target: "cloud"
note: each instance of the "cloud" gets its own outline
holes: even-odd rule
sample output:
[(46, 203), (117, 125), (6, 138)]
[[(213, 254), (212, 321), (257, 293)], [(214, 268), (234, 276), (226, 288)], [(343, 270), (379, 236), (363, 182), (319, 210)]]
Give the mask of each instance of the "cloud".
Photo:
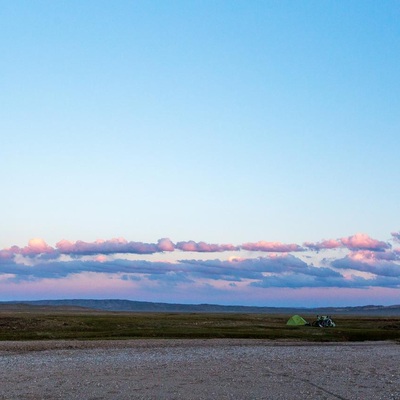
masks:
[(351, 253), (346, 257), (336, 260), (331, 263), (331, 266), (338, 269), (349, 269), (373, 274), (379, 276), (396, 277), (400, 277), (400, 265), (396, 262), (400, 256), (393, 252), (377, 253), (370, 251), (358, 251)]
[(400, 242), (400, 231), (398, 232), (392, 232), (391, 234), (393, 237), (395, 241)]
[(0, 264), (8, 262), (14, 259), (15, 255), (15, 253), (14, 252), (7, 249), (3, 250), (0, 250)]
[(47, 244), (43, 239), (37, 238), (33, 238), (35, 239), (31, 239), (28, 243), (28, 244), (29, 245), (22, 249), (21, 254), (24, 255), (31, 255), (47, 253), (51, 253), (55, 250)]
[(107, 261), (101, 260), (85, 261), (81, 260), (42, 262), (32, 266), (27, 265), (14, 262), (10, 262), (6, 264), (0, 264), (0, 274), (11, 274), (16, 275), (16, 280), (53, 278), (62, 278), (70, 275), (88, 272), (108, 274), (117, 274), (124, 273), (149, 275), (150, 274), (164, 274), (170, 271), (174, 271), (176, 268), (174, 264), (166, 263), (154, 262), (139, 260), (128, 260), (121, 259), (117, 260)]
[(15, 246), (8, 249), (0, 250), (0, 257), (12, 257), (12, 255), (20, 254), (24, 256), (36, 256), (40, 254), (50, 254), (59, 255), (61, 254), (75, 256), (85, 256), (101, 254), (105, 255), (118, 254), (152, 254), (166, 252), (172, 252), (176, 250), (196, 252), (213, 252), (236, 251), (240, 248), (231, 244), (210, 244), (203, 242), (197, 243), (193, 241), (179, 242), (175, 245), (169, 238), (165, 238), (159, 239), (157, 243), (149, 243), (128, 241), (123, 238), (114, 238), (107, 240), (99, 239), (93, 242), (87, 242), (79, 240), (75, 242), (72, 242), (64, 239), (56, 243), (55, 248), (50, 247), (43, 239), (32, 239), (26, 247), (22, 248)]
[(325, 240), (316, 243), (308, 242), (303, 243), (303, 246), (312, 250), (317, 251), (325, 249), (335, 249), (343, 246), (342, 242), (339, 240), (331, 239), (329, 240)]
[(34, 257), (41, 254), (50, 254), (55, 253), (55, 249), (50, 246), (42, 239), (38, 238), (34, 238), (29, 241), (27, 246), (22, 248), (17, 246), (12, 246), (11, 248), (0, 250), (0, 253), (11, 255), (13, 256), (17, 254), (29, 257)]
[(383, 251), (390, 248), (390, 244), (385, 242), (376, 240), (371, 238), (367, 235), (362, 233), (358, 233), (348, 237), (337, 239), (323, 240), (323, 241), (314, 243), (310, 242), (306, 242), (302, 245), (311, 250), (317, 251), (325, 249), (346, 248), (350, 250), (364, 250), (379, 251)]
[[(400, 277), (400, 249), (392, 249), (388, 243), (374, 239), (365, 234), (359, 234), (339, 239), (324, 240), (315, 243), (307, 242), (302, 245), (260, 241), (253, 243), (248, 242), (238, 246), (231, 244), (213, 244), (191, 240), (174, 243), (168, 238), (159, 239), (156, 243), (135, 242), (120, 238), (90, 242), (61, 240), (52, 248), (42, 239), (31, 239), (26, 247), (13, 246), (9, 248), (0, 250), (0, 280), (9, 282), (38, 281), (46, 279), (58, 280), (77, 275), (88, 274), (109, 276), (111, 280), (125, 280), (131, 282), (148, 282), (159, 285), (184, 285), (188, 287), (208, 284), (214, 287), (281, 287), (294, 288), (307, 287), (311, 288), (322, 287), (364, 288), (370, 286), (386, 285), (392, 288), (397, 288)], [(169, 257), (166, 253), (174, 252), (189, 253), (215, 253), (215, 259), (181, 259), (176, 261), (176, 257)], [(319, 260), (315, 253), (324, 249), (331, 249), (333, 254), (330, 259)], [(264, 252), (263, 257), (250, 257), (246, 252)], [(172, 261), (150, 261), (156, 257), (144, 256), (165, 253), (159, 259)], [(348, 249), (348, 253), (344, 258), (342, 252), (334, 253), (334, 249)], [(242, 252), (242, 254), (217, 254), (231, 251)], [(138, 260), (132, 259), (134, 254), (143, 256)], [(396, 241), (399, 234), (391, 233)]]
[(253, 259), (244, 259), (236, 261), (222, 260), (181, 260), (175, 263), (161, 262), (153, 262), (141, 260), (127, 260), (121, 259), (109, 261), (101, 260), (84, 261), (78, 260), (53, 262), (43, 262), (34, 266), (30, 266), (13, 262), (0, 265), (0, 274), (13, 275), (12, 281), (20, 281), (46, 279), (60, 279), (71, 275), (85, 273), (96, 273), (117, 275), (122, 274), (125, 280), (132, 276), (137, 280), (144, 277), (164, 284), (172, 281), (176, 283), (206, 281), (241, 282), (254, 283), (260, 286), (267, 285), (274, 285), (273, 282), (287, 282), (287, 287), (293, 287), (292, 279), (297, 279), (299, 285), (307, 286), (313, 281), (312, 288), (318, 285), (330, 287), (338, 279), (343, 279), (342, 275), (331, 268), (311, 266), (296, 257), (287, 255), (274, 255)]
[(273, 252), (294, 252), (303, 251), (304, 249), (300, 246), (296, 244), (285, 244), (278, 242), (272, 242), (260, 241), (255, 243), (245, 243), (240, 246), (242, 250), (243, 249), (249, 251)]
[[(317, 252), (324, 249), (346, 248), (352, 251), (361, 250), (366, 250), (383, 252), (391, 248), (389, 243), (372, 239), (367, 234), (358, 233), (354, 235), (339, 239), (324, 240), (320, 242), (304, 242), (302, 246), (293, 243), (289, 244), (278, 242), (270, 242), (262, 241), (245, 243), (241, 245), (225, 244), (212, 244), (201, 241), (197, 242), (192, 240), (179, 242), (175, 244), (168, 238), (161, 238), (155, 243), (151, 243), (128, 241), (123, 238), (115, 238), (107, 240), (99, 239), (93, 242), (87, 242), (80, 240), (73, 242), (64, 239), (55, 244), (54, 248), (50, 246), (42, 239), (38, 238), (30, 240), (27, 246), (23, 247), (13, 246), (7, 249), (0, 250), (0, 260), (9, 259), (19, 254), (24, 257), (54, 259), (62, 255), (68, 255), (72, 257), (101, 255), (130, 254), (146, 255), (176, 251), (206, 253), (218, 253), (244, 250), (254, 252), (285, 253), (312, 251)], [(399, 240), (400, 233), (391, 233), (395, 240)]]
[(286, 288), (302, 288), (306, 287), (310, 288), (321, 287), (347, 287), (350, 285), (342, 277), (338, 279), (330, 279), (328, 280), (319, 278), (315, 276), (310, 275), (294, 274), (285, 276), (275, 275), (266, 277), (260, 281), (251, 283), (251, 286), (256, 287), (269, 288), (273, 287)]
[(389, 244), (385, 242), (376, 240), (371, 238), (365, 234), (359, 233), (354, 235), (347, 238), (342, 238), (341, 241), (345, 247), (351, 250), (365, 250), (382, 251), (391, 248)]
[(252, 282), (249, 286), (265, 288), (271, 288), (275, 287), (280, 288), (290, 288), (294, 289), (309, 288), (338, 288), (365, 289), (373, 287), (400, 288), (400, 277), (376, 277), (368, 279), (360, 276), (353, 276), (349, 279), (342, 277), (337, 277), (327, 280), (311, 276), (303, 276), (294, 274), (290, 276), (280, 276), (266, 277), (261, 282)]
[[(116, 254), (120, 253), (129, 254), (151, 254), (163, 251), (156, 244), (152, 244), (140, 242), (129, 242), (121, 237), (109, 240), (97, 240), (94, 242), (90, 243), (82, 241), (71, 242), (66, 240), (62, 240), (55, 245), (60, 254), (81, 255), (108, 254)], [(161, 242), (163, 247), (167, 246), (165, 242)]]
[[(58, 280), (73, 276), (90, 273), (113, 277), (113, 279), (137, 282), (152, 282), (157, 285), (166, 286), (188, 285), (189, 291), (191, 286), (206, 285), (230, 287), (231, 283), (252, 287), (266, 288), (270, 287), (303, 288), (327, 287), (350, 288), (362, 288), (381, 285), (394, 288), (399, 287), (400, 277), (400, 267), (397, 263), (397, 255), (362, 251), (353, 253), (347, 257), (332, 262), (330, 267), (323, 267), (311, 265), (290, 254), (276, 253), (264, 257), (226, 260), (180, 260), (176, 262), (133, 260), (124, 259), (108, 260), (103, 257), (97, 257), (90, 261), (78, 259), (67, 261), (42, 260), (34, 265), (27, 265), (5, 258), (0, 264), (0, 278), (4, 281), (19, 283), (49, 279)], [(343, 268), (372, 273), (376, 276), (369, 279), (351, 274), (343, 275), (336, 270)]]
[(169, 273), (181, 273), (198, 278), (217, 280), (261, 279), (264, 273), (284, 273), (295, 270), (300, 270), (309, 273), (310, 268), (316, 271), (317, 268), (309, 267), (302, 260), (290, 255), (283, 256), (272, 256), (254, 259), (244, 259), (239, 261), (207, 260), (181, 260), (175, 263), (167, 262), (155, 262), (140, 260), (133, 260), (119, 259), (110, 261), (100, 260), (83, 261), (83, 260), (41, 262), (33, 266), (23, 264), (12, 261), (0, 265), (0, 274), (16, 274), (23, 280), (27, 277), (38, 278), (57, 278), (79, 273), (90, 272), (112, 274), (124, 273), (162, 276)]
[(90, 243), (81, 241), (71, 242), (64, 240), (57, 243), (56, 247), (60, 254), (78, 255), (111, 254), (151, 254), (165, 252), (171, 252), (178, 250), (189, 252), (221, 252), (238, 250), (238, 247), (230, 244), (210, 244), (203, 242), (193, 242), (195, 241), (179, 242), (175, 245), (169, 238), (165, 238), (159, 239), (157, 243), (129, 242), (122, 238), (107, 240), (100, 240)]
[(157, 247), (160, 250), (158, 251), (168, 252), (172, 252), (175, 250), (175, 246), (173, 242), (168, 238), (163, 238), (158, 240)]
[(203, 242), (195, 242), (191, 240), (189, 241), (181, 241), (176, 244), (175, 248), (187, 252), (217, 252), (234, 251), (239, 249), (238, 247), (231, 244), (210, 244)]

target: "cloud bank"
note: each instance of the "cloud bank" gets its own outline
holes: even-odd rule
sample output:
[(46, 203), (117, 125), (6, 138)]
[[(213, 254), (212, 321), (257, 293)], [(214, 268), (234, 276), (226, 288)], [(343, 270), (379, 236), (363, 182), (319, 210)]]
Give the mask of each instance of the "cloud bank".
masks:
[[(295, 289), (314, 288), (363, 289), (376, 287), (400, 289), (400, 252), (387, 242), (374, 239), (365, 234), (359, 233), (348, 237), (324, 240), (315, 243), (306, 242), (301, 245), (262, 241), (238, 245), (228, 244), (210, 244), (205, 242), (183, 241), (175, 243), (167, 238), (163, 238), (154, 243), (132, 242), (122, 238), (89, 242), (60, 240), (54, 247), (50, 246), (42, 239), (33, 239), (24, 247), (14, 246), (0, 250), (0, 283), (4, 285), (48, 280), (59, 281), (72, 276), (82, 276), (89, 274), (126, 282), (148, 288), (183, 288), (188, 291), (195, 287), (203, 286), (217, 290), (241, 290), (278, 288)], [(157, 254), (161, 257), (159, 261), (132, 259), (133, 255), (147, 256)], [(337, 252), (336, 257), (319, 259), (320, 253), (327, 250)], [(173, 252), (182, 254), (181, 259), (170, 261), (167, 256)], [(215, 254), (215, 259), (201, 259), (200, 255), (206, 253)], [(400, 233), (391, 233), (394, 240), (399, 241)], [(189, 253), (193, 258), (184, 257)]]
[(383, 251), (387, 249), (391, 248), (390, 244), (386, 242), (376, 240), (371, 238), (367, 235), (362, 233), (358, 233), (352, 236), (338, 239), (323, 240), (323, 241), (317, 243), (313, 243), (307, 242), (302, 245), (308, 249), (317, 251), (325, 249), (346, 248), (350, 250), (362, 250)]
[[(0, 250), (0, 258), (12, 257), (17, 254), (29, 257), (34, 257), (38, 255), (67, 255), (74, 256), (97, 255), (128, 254), (151, 254), (177, 251), (203, 253), (215, 253), (245, 250), (250, 252), (283, 253), (314, 251), (343, 248), (354, 251), (363, 250), (378, 251), (382, 252), (392, 248), (390, 243), (374, 239), (363, 233), (358, 233), (352, 236), (336, 239), (323, 240), (319, 242), (304, 242), (303, 245), (263, 241), (245, 243), (240, 245), (228, 244), (212, 244), (204, 242), (196, 242), (192, 240), (174, 243), (168, 238), (159, 239), (156, 243), (135, 242), (120, 238), (116, 238), (107, 240), (99, 239), (93, 242), (78, 241), (72, 242), (64, 239), (56, 243), (55, 247), (49, 246), (43, 239), (37, 238), (30, 240), (27, 246), (23, 247), (13, 246), (9, 248)], [(400, 232), (391, 234), (395, 240), (400, 242)]]

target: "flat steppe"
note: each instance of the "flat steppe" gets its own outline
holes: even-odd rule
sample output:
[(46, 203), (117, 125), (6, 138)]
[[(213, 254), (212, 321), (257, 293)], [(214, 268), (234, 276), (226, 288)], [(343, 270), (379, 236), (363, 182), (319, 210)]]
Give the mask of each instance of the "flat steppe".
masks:
[[(90, 400), (111, 399), (115, 400), (136, 399), (252, 399), (339, 399), (354, 400), (400, 399), (400, 317), (334, 316), (337, 328), (292, 327), (285, 325), (289, 315), (176, 313), (120, 313), (91, 311), (86, 309), (13, 306), (7, 306), (0, 310), (0, 400), (69, 399)], [(305, 315), (309, 322), (315, 316)]]

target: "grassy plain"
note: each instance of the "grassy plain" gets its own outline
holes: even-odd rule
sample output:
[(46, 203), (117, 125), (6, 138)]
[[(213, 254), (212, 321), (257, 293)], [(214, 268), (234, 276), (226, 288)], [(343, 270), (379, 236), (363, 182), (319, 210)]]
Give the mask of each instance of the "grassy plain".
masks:
[[(369, 340), (394, 340), (400, 342), (400, 317), (332, 316), (337, 325), (335, 328), (320, 328), (304, 326), (294, 327), (285, 325), (289, 315), (256, 314), (204, 313), (139, 313), (105, 312), (74, 308), (53, 308), (49, 307), (23, 308), (0, 309), (0, 340), (33, 340), (66, 339), (83, 340), (153, 338), (232, 338), (281, 339), (320, 342), (362, 341)], [(310, 323), (315, 316), (303, 315)]]

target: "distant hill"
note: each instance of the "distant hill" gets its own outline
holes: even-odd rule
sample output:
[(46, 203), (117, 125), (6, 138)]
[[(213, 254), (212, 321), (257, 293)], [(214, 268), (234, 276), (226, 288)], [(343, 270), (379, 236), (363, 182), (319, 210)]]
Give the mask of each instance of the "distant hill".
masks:
[(266, 307), (246, 306), (228, 306), (209, 304), (180, 304), (160, 303), (136, 301), (108, 299), (102, 300), (78, 299), (70, 300), (50, 300), (26, 301), (0, 302), (0, 305), (11, 305), (22, 304), (34, 306), (69, 307), (83, 307), (88, 309), (119, 312), (141, 312), (186, 313), (249, 313), (284, 314), (347, 315), (394, 316), (400, 316), (400, 304), (391, 306), (371, 305), (352, 307), (335, 307), (313, 308)]
[(43, 305), (23, 303), (17, 302), (18, 303), (6, 302), (0, 302), (0, 312), (4, 314), (23, 313), (37, 312), (42, 313), (56, 313), (63, 314), (68, 313), (72, 314), (81, 313), (87, 313), (89, 310), (91, 313), (96, 312), (101, 312), (101, 310), (93, 309), (86, 308), (78, 306), (62, 305)]

